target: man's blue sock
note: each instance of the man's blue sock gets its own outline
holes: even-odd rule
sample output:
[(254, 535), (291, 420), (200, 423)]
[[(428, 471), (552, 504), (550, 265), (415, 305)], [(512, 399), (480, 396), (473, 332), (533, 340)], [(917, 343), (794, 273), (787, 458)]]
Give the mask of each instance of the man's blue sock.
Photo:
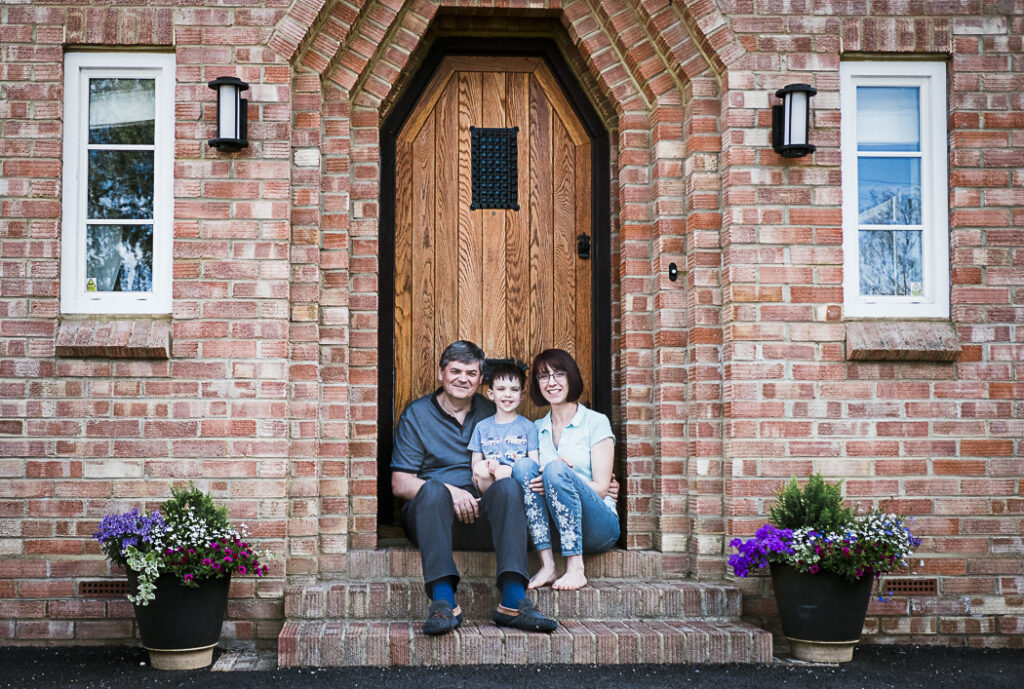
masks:
[(510, 608), (517, 609), (520, 600), (524, 598), (526, 594), (525, 586), (521, 578), (515, 575), (507, 575), (501, 578), (501, 590), (502, 596), (501, 605)]
[(432, 601), (445, 600), (449, 602), (453, 609), (455, 608), (454, 586), (451, 578), (446, 577), (438, 580), (433, 583), (431, 587), (431, 597)]

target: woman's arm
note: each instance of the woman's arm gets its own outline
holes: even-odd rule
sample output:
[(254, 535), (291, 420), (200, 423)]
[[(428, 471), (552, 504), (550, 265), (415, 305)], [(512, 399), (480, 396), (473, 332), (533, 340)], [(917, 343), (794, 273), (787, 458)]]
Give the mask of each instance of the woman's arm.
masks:
[(614, 455), (614, 439), (609, 437), (600, 441), (591, 447), (591, 461), (592, 479), (589, 484), (599, 496), (604, 497), (608, 491), (612, 475)]

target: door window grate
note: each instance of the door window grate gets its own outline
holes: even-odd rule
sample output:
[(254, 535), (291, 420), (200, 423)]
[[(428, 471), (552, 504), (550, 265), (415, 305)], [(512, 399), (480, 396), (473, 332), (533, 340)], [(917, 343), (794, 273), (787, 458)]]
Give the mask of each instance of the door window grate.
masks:
[(486, 128), (470, 127), (471, 135), (472, 196), (470, 209), (506, 209), (519, 210), (518, 198), (517, 127), (509, 128)]

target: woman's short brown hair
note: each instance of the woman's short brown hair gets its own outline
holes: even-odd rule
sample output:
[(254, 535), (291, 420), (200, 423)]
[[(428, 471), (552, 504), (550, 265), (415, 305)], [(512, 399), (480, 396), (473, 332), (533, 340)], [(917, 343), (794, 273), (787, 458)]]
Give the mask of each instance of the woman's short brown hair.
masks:
[(536, 356), (531, 367), (530, 394), (531, 400), (539, 407), (547, 406), (549, 402), (543, 396), (538, 379), (539, 372), (547, 369), (566, 373), (568, 388), (566, 402), (576, 402), (582, 394), (584, 389), (583, 379), (578, 366), (571, 355), (562, 349), (553, 348), (545, 350)]

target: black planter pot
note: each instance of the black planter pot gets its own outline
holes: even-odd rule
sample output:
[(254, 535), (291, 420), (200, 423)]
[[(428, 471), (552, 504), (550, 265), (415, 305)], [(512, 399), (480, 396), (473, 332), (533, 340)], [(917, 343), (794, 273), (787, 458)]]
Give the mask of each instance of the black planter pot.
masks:
[[(135, 605), (135, 615), (143, 645), (150, 653), (151, 665), (157, 669), (192, 669), (209, 666), (212, 662), (212, 652), (219, 639), (227, 604), (230, 577), (200, 581), (198, 589), (181, 585), (175, 576), (166, 573), (156, 580), (155, 599), (145, 606)], [(137, 591), (137, 574), (129, 569), (128, 574), (130, 591)]]
[(873, 577), (868, 576), (851, 583), (834, 573), (824, 572), (813, 574), (803, 573), (790, 566), (772, 563), (771, 571), (776, 600), (783, 633), (789, 640), (793, 655), (798, 658), (815, 662), (845, 662), (852, 659), (853, 647), (859, 640), (870, 599)]

